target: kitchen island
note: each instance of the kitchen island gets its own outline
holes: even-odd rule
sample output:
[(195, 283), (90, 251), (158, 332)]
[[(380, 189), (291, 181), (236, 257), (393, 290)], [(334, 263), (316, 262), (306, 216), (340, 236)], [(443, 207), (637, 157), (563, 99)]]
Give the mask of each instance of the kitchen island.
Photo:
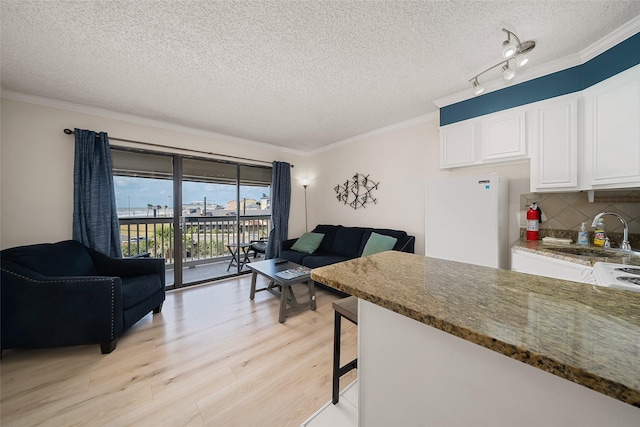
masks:
[(640, 418), (640, 293), (612, 289), (392, 251), (388, 251), (312, 270), (312, 279), (359, 297), (359, 424), (368, 426), (391, 425), (637, 425)]

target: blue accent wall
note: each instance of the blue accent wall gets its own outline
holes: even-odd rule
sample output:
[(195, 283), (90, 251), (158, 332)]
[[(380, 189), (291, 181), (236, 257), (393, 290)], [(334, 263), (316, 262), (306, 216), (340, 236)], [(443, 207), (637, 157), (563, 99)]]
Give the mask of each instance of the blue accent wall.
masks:
[(581, 65), (560, 71), (499, 90), (443, 107), (440, 111), (440, 122), (441, 126), (503, 110), (583, 90), (595, 84), (607, 79), (640, 63), (640, 33), (638, 33)]

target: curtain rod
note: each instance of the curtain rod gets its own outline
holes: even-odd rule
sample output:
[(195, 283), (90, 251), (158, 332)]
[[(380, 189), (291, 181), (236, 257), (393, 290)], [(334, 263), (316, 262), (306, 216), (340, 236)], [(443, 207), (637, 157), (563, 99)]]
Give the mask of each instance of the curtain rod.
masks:
[[(186, 148), (180, 148), (168, 146), (160, 144), (139, 141), (127, 139), (118, 138), (109, 136), (109, 140), (113, 140), (117, 141), (126, 142), (156, 147), (174, 150), (179, 150), (194, 153), (211, 155), (249, 161), (254, 162), (265, 163), (271, 165), (272, 163), (267, 161), (235, 156), (217, 153), (198, 150)], [(62, 131), (66, 134), (69, 135), (75, 134), (73, 130), (66, 128)], [(295, 166), (291, 164), (291, 169)]]

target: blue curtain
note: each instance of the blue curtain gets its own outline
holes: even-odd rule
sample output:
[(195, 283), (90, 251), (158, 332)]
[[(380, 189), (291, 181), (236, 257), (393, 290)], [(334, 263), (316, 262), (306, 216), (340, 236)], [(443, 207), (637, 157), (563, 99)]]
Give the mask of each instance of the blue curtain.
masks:
[(280, 256), (281, 250), (281, 243), (288, 238), (288, 224), (290, 207), (291, 191), (291, 179), (290, 164), (285, 162), (274, 162), (272, 172), (271, 206), (272, 212), (272, 229), (270, 232), (265, 257), (265, 259), (276, 258)]
[(73, 232), (73, 239), (80, 242), (89, 247), (110, 256), (122, 257), (122, 252), (120, 244), (120, 236), (115, 197), (110, 150), (107, 133), (99, 133), (75, 128), (74, 187)]

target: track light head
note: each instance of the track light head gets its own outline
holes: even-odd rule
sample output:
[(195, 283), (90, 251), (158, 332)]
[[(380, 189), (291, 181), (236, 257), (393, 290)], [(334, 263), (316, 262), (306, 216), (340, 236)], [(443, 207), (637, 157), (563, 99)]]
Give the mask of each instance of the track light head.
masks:
[(526, 65), (528, 63), (529, 59), (529, 58), (527, 54), (518, 54), (515, 59), (515, 62), (518, 67), (522, 67)]
[(483, 90), (485, 90), (483, 86), (479, 84), (477, 77), (473, 79), (472, 80), (473, 91), (475, 95), (479, 95), (485, 91)]
[(508, 81), (514, 78), (516, 73), (514, 69), (509, 68), (509, 65), (507, 61), (501, 68), (503, 72), (503, 77), (505, 81)]
[(502, 44), (502, 54), (503, 58), (509, 59), (515, 55), (517, 51), (517, 46), (511, 42), (511, 34), (512, 34), (509, 30), (503, 29), (503, 31), (507, 33), (507, 38)]
[(510, 41), (506, 40), (503, 43), (503, 45), (502, 54), (503, 58), (508, 59), (512, 57), (516, 54), (517, 50), (516, 46), (513, 45)]

